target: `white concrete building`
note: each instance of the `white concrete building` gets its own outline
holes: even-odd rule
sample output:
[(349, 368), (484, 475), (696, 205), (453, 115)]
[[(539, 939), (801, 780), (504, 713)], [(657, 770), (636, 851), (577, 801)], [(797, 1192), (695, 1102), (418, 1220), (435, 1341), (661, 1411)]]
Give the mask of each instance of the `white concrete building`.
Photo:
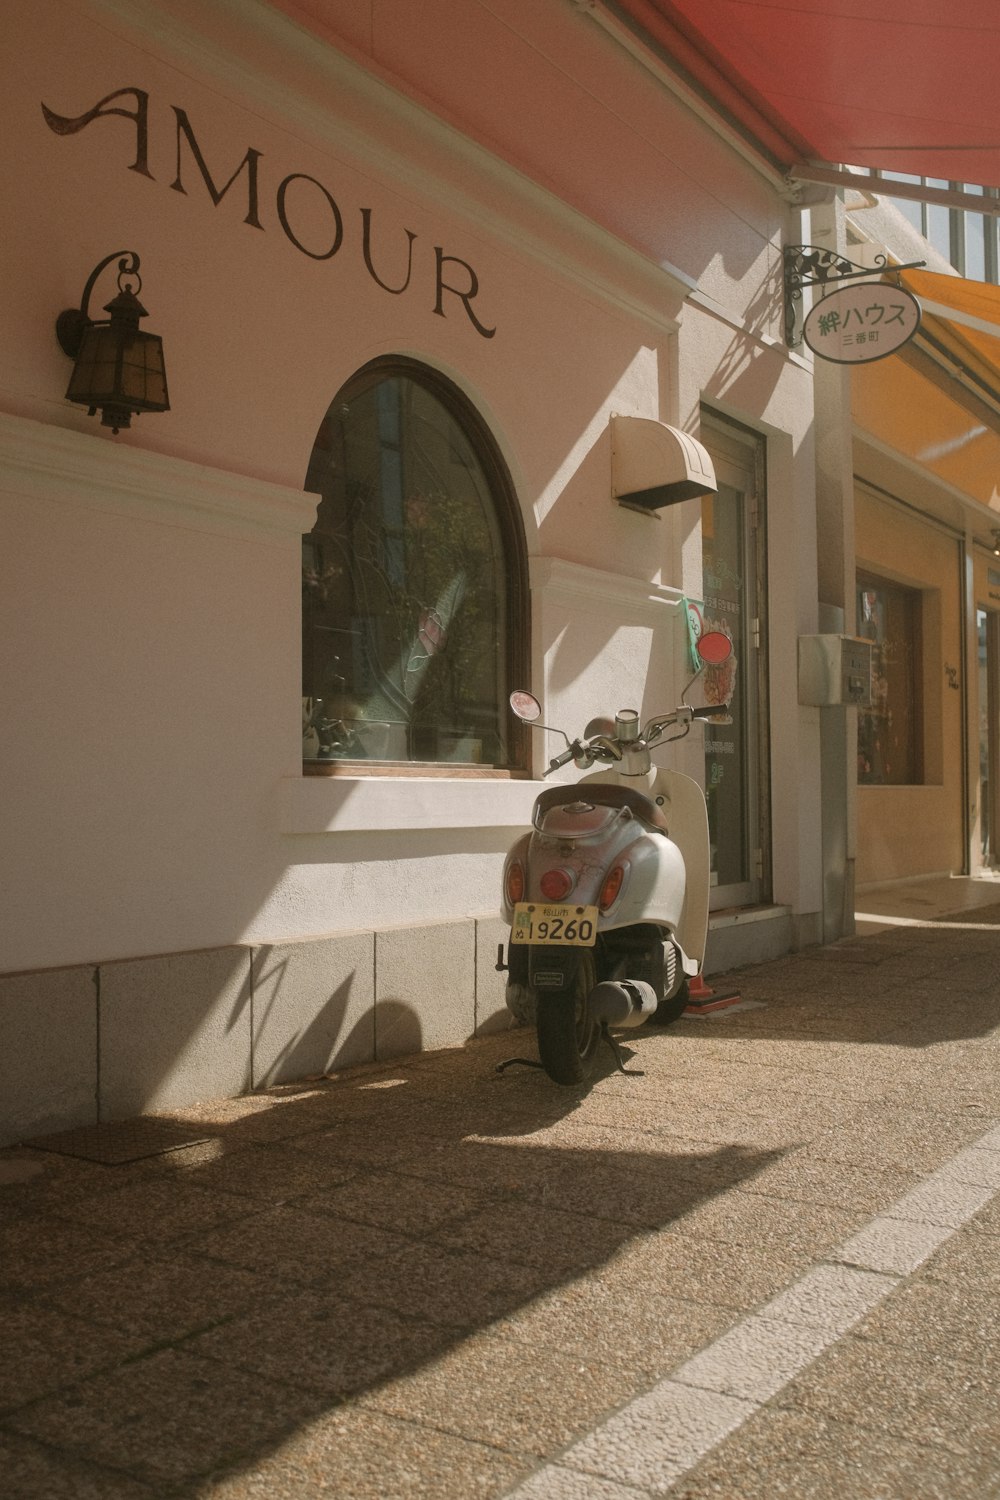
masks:
[[(753, 156), (622, 27), (566, 0), (451, 0), (327, 6), (291, 16), (258, 0), (43, 0), (7, 16), (2, 103), (5, 151), (0, 404), (3, 654), (0, 1139), (170, 1107), (423, 1047), (449, 1046), (506, 1021), (495, 964), (502, 855), (527, 816), (552, 741), (514, 733), (505, 695), (526, 684), (543, 700), (545, 722), (573, 730), (627, 702), (648, 713), (676, 702), (687, 674), (685, 599), (724, 623), (737, 639), (741, 690), (733, 736), (705, 745), (697, 728), (679, 762), (708, 783), (716, 853), (710, 969), (822, 940), (825, 930), (819, 709), (796, 701), (797, 637), (818, 630), (817, 488), (843, 485), (840, 459), (816, 454), (812, 360), (783, 341), (782, 245), (810, 238), (780, 173)], [(142, 413), (117, 434), (64, 396), (71, 369), (54, 328), (104, 258), (88, 311), (97, 318), (140, 256), (144, 325), (163, 337), (170, 410)], [(705, 500), (640, 493), (683, 480), (680, 433), (711, 457), (719, 491)], [(842, 900), (825, 933), (844, 931)]]

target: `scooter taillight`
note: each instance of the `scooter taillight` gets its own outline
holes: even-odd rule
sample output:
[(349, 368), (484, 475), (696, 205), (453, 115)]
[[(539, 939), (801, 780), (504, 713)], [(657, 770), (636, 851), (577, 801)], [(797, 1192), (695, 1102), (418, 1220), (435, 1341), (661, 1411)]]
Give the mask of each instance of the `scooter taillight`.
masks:
[(620, 893), (626, 874), (624, 865), (618, 864), (611, 869), (606, 877), (601, 890), (598, 904), (601, 912), (606, 912), (614, 903)]
[(508, 864), (505, 875), (505, 890), (508, 903), (513, 906), (523, 899), (525, 890), (525, 878), (524, 869), (520, 861), (515, 859)]
[(572, 889), (575, 883), (575, 877), (568, 871), (562, 868), (553, 868), (545, 871), (540, 878), (539, 884), (542, 894), (548, 901), (557, 902), (562, 901)]

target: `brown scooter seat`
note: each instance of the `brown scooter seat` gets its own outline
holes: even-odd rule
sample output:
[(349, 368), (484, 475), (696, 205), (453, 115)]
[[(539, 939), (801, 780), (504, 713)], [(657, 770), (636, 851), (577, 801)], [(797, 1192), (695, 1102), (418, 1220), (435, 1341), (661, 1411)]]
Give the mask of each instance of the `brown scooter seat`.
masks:
[(537, 802), (538, 813), (543, 815), (547, 810), (562, 803), (577, 802), (588, 802), (602, 806), (625, 808), (642, 821), (666, 834), (668, 830), (667, 822), (662, 810), (649, 796), (635, 789), (612, 783), (590, 782), (585, 784), (567, 785), (552, 787), (540, 793)]

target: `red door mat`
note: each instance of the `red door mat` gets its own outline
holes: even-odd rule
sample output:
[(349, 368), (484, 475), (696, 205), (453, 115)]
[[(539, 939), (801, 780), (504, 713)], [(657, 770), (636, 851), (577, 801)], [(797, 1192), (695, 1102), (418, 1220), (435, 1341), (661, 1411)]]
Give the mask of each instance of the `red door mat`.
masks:
[(688, 1002), (683, 1013), (686, 1016), (697, 1016), (732, 1007), (741, 1004), (741, 993), (736, 990), (713, 990), (706, 985), (703, 975), (699, 973), (689, 984)]

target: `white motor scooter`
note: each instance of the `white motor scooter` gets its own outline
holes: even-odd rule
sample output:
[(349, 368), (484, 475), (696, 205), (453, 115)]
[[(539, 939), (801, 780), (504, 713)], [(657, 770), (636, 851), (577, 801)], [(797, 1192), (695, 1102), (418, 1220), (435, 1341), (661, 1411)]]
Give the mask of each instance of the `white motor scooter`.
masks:
[[(707, 936), (710, 876), (709, 830), (705, 795), (698, 783), (683, 774), (652, 765), (651, 750), (687, 734), (695, 718), (727, 721), (735, 670), (730, 637), (715, 631), (703, 634), (695, 646), (703, 666), (687, 686), (679, 708), (655, 716), (641, 729), (637, 710), (619, 710), (614, 720), (592, 720), (582, 740), (565, 738), (568, 749), (550, 761), (546, 775), (571, 761), (583, 771), (598, 763), (609, 766), (575, 784), (554, 786), (540, 793), (534, 805), (532, 831), (521, 836), (508, 853), (503, 874), (501, 914), (512, 929), (505, 962), (501, 944), (497, 968), (507, 972), (506, 1003), (519, 1022), (536, 1026), (540, 1062), (508, 1060), (542, 1067), (555, 1082), (570, 1086), (586, 1078), (601, 1038), (609, 1043), (619, 1066), (625, 1072), (611, 1029), (674, 1022), (685, 1009), (689, 981), (702, 967)], [(509, 698), (513, 713), (540, 729), (541, 706), (529, 692), (515, 691)], [(693, 707), (682, 700), (703, 674), (707, 706)]]

